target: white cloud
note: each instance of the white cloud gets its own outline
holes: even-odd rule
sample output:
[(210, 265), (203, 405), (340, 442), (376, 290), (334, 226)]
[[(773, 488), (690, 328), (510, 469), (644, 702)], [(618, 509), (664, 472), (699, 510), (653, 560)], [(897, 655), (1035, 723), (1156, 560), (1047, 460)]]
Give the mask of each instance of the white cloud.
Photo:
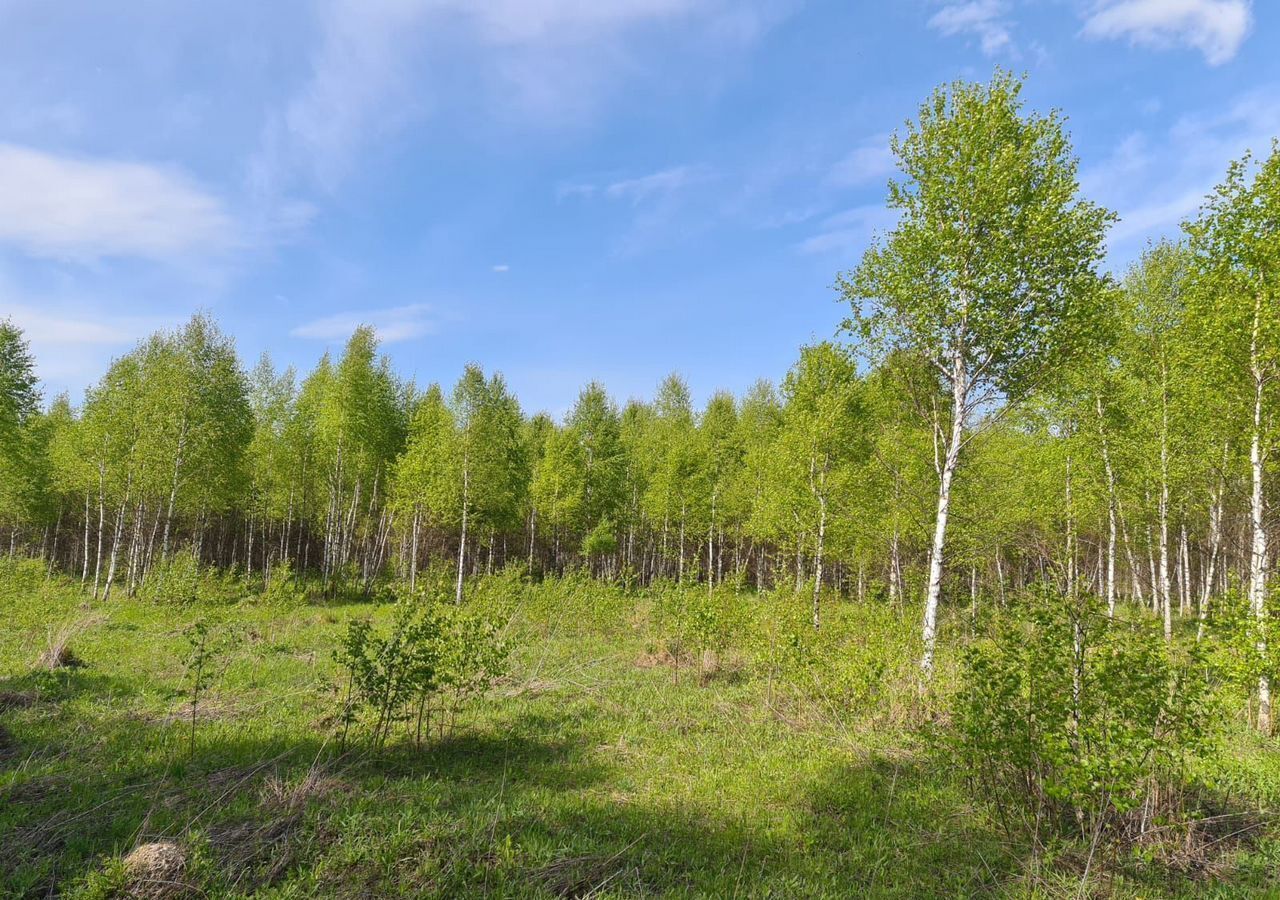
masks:
[(796, 248), (803, 254), (820, 254), (835, 253), (848, 257), (861, 253), (876, 234), (890, 228), (896, 220), (897, 213), (881, 204), (868, 204), (849, 209), (828, 217), (820, 224), (821, 231), (799, 243)]
[[(754, 40), (772, 20), (766, 11), (781, 0), (598, 0), (330, 0), (320, 7), (319, 41), (311, 58), (311, 75), (265, 126), (260, 150), (250, 166), (249, 181), (260, 194), (270, 196), (300, 174), (331, 190), (353, 169), (360, 150), (377, 137), (388, 135), (443, 104), (464, 102), (455, 91), (431, 96), (435, 61), (460, 48), (474, 67), (474, 78), (462, 82), (483, 92), (483, 101), (505, 110), (520, 109), (528, 119), (544, 127), (576, 119), (592, 108), (617, 75), (643, 73), (622, 46), (621, 39), (648, 26), (689, 25), (710, 45), (740, 46)], [(456, 83), (456, 70), (440, 73)]]
[(84, 261), (107, 257), (139, 257), (161, 260), (216, 254), (231, 248), (236, 242), (232, 220), (220, 201), (177, 172), (137, 163), (63, 157), (11, 144), (0, 144), (0, 242), (10, 243), (32, 256)]
[(312, 75), (305, 85), (288, 103), (281, 119), (269, 124), (260, 158), (254, 161), (252, 177), (260, 188), (274, 189), (280, 168), (297, 165), (330, 190), (351, 168), (356, 150), (374, 136), (392, 130), (417, 112), (426, 93), (422, 84), (410, 84), (409, 58), (422, 20), (433, 3), (428, 0), (334, 0), (321, 8), (321, 39), (312, 59)]
[(7, 275), (0, 273), (0, 312), (20, 327), (31, 344), (38, 376), (53, 390), (78, 389), (100, 377), (112, 357), (152, 332), (176, 325), (178, 316), (121, 315), (105, 312), (103, 302), (87, 303), (52, 295), (35, 296), (20, 291)]
[(880, 134), (867, 139), (858, 147), (833, 166), (828, 177), (828, 182), (838, 187), (850, 187), (885, 178), (896, 170), (896, 161), (890, 148), (888, 134)]
[(1128, 38), (1132, 43), (1158, 47), (1185, 45), (1199, 50), (1210, 65), (1219, 65), (1233, 58), (1249, 32), (1252, 23), (1251, 0), (1105, 0), (1097, 4), (1086, 20), (1083, 31), (1086, 36), (1105, 39)]
[(427, 6), (470, 18), (488, 41), (500, 44), (527, 44), (535, 42), (562, 43), (585, 39), (637, 24), (688, 16), (716, 5), (703, 0), (609, 0), (605, 2), (585, 2), (581, 0), (489, 0), (480, 4), (469, 0), (424, 0)]
[(25, 304), (7, 302), (5, 311), (23, 331), (26, 338), (36, 345), (53, 343), (86, 346), (115, 346), (128, 344), (138, 339), (148, 329), (137, 327), (137, 322), (105, 318), (79, 311), (65, 310), (54, 311)]
[(1173, 197), (1156, 199), (1125, 209), (1109, 235), (1110, 242), (1116, 246), (1133, 240), (1154, 237), (1174, 230), (1200, 207), (1208, 193), (1208, 185), (1203, 188), (1193, 188), (1185, 190)]
[(967, 0), (967, 2), (949, 2), (934, 14), (928, 21), (927, 25), (946, 36), (971, 35), (978, 38), (983, 53), (991, 57), (1001, 51), (1012, 49), (1011, 21), (1008, 17), (1009, 7), (1007, 0)]
[(1249, 151), (1267, 153), (1273, 136), (1280, 132), (1280, 93), (1273, 85), (1240, 95), (1212, 111), (1186, 115), (1161, 132), (1133, 132), (1120, 141), (1109, 157), (1081, 172), (1082, 192), (1091, 199), (1117, 211), (1120, 220), (1108, 235), (1115, 262), (1124, 262), (1145, 240), (1177, 235), (1181, 222), (1194, 215), (1205, 198), (1224, 177), (1228, 163)]
[(602, 197), (609, 200), (628, 201), (635, 205), (672, 196), (690, 187), (713, 178), (713, 172), (705, 166), (680, 165), (653, 172), (645, 175), (602, 183), (583, 181), (562, 184), (557, 189), (557, 199)]
[(612, 182), (603, 189), (603, 194), (610, 199), (626, 199), (634, 203), (638, 203), (654, 197), (679, 191), (708, 177), (708, 173), (700, 167), (686, 165), (665, 169), (640, 177)]
[(510, 265), (503, 263), (501, 264), (496, 264), (492, 266), (492, 271), (496, 273), (506, 273), (510, 271)]
[(421, 337), (437, 331), (437, 323), (432, 316), (432, 307), (427, 304), (411, 304), (392, 308), (347, 311), (320, 318), (296, 327), (290, 331), (291, 336), (330, 341), (346, 340), (360, 325), (368, 325), (373, 327), (380, 341), (390, 343)]

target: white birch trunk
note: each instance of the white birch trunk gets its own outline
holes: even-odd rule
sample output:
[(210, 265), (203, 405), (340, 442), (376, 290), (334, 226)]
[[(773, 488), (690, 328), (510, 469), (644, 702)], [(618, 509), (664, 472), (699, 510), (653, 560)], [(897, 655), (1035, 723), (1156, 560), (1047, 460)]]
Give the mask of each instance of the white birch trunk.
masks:
[(949, 439), (941, 469), (935, 527), (929, 561), (929, 573), (922, 631), (923, 645), (921, 668), (926, 679), (931, 676), (935, 656), (937, 625), (937, 611), (940, 595), (946, 532), (951, 496), (951, 484), (958, 461), (967, 409), (968, 392), (967, 377), (961, 359), (957, 356), (953, 366), (953, 417)]

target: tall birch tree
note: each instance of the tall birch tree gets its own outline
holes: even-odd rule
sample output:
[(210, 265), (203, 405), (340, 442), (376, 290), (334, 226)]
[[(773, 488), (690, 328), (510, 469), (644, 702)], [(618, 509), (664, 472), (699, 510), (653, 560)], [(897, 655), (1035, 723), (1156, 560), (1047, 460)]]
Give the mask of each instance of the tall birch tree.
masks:
[(1112, 215), (1079, 196), (1077, 166), (1059, 114), (1024, 113), (1021, 80), (999, 72), (988, 85), (959, 82), (938, 89), (890, 143), (902, 176), (890, 182), (888, 204), (899, 216), (897, 224), (867, 251), (857, 269), (841, 278), (838, 285), (853, 311), (845, 327), (861, 336), (873, 355), (902, 348), (929, 361), (949, 391), (950, 403), (933, 417), (940, 450), (937, 502), (922, 625), (922, 669), (927, 679), (933, 668), (952, 484), (967, 439), (979, 416), (1026, 397), (1066, 357), (1082, 351), (1094, 328), (1104, 231)]

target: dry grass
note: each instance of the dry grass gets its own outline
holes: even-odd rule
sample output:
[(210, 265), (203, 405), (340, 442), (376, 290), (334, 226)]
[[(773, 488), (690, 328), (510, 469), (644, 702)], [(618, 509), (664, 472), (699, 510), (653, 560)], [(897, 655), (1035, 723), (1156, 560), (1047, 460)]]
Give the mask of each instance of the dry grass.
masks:
[(173, 841), (156, 841), (139, 845), (124, 858), (124, 866), (127, 878), (126, 890), (129, 896), (149, 899), (172, 898), (190, 895), (194, 889), (183, 879), (188, 867), (187, 853)]
[(36, 667), (50, 671), (67, 668), (79, 668), (87, 665), (71, 650), (70, 643), (73, 638), (100, 625), (106, 618), (101, 614), (92, 614), (64, 624), (55, 630), (51, 628), (47, 634), (47, 647), (36, 660)]

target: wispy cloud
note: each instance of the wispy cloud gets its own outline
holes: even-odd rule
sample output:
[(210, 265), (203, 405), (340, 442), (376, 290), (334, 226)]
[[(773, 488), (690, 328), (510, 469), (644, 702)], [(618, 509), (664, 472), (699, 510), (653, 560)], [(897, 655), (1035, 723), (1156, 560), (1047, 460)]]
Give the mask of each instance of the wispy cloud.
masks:
[(0, 242), (12, 244), (30, 256), (89, 262), (104, 257), (140, 257), (155, 260), (171, 260), (218, 254), (232, 248), (238, 242), (234, 222), (221, 201), (178, 172), (138, 163), (60, 156), (12, 144), (0, 144)]
[(889, 145), (889, 134), (880, 134), (869, 138), (833, 166), (827, 178), (830, 184), (840, 187), (853, 187), (887, 177), (896, 170), (896, 162)]
[(379, 309), (346, 311), (326, 316), (298, 326), (291, 330), (290, 335), (297, 337), (330, 341), (345, 340), (361, 325), (372, 326), (381, 342), (392, 343), (421, 337), (436, 332), (439, 325), (433, 315), (433, 308), (427, 304), (410, 304), (402, 306)]
[(768, 27), (776, 0), (610, 0), (604, 3), (563, 0), (330, 0), (320, 7), (319, 40), (311, 59), (311, 75), (268, 121), (248, 180), (260, 194), (269, 195), (300, 176), (332, 191), (354, 168), (361, 151), (375, 138), (391, 134), (442, 105), (460, 102), (456, 92), (432, 95), (436, 59), (450, 56), (444, 48), (465, 48), (466, 58), (477, 65), (466, 86), (484, 94), (478, 100), (495, 109), (523, 109), (528, 120), (546, 127), (596, 106), (595, 101), (618, 76), (639, 74), (623, 48), (625, 39), (648, 28), (676, 24), (692, 26), (705, 40), (727, 48), (749, 43)]
[(37, 364), (37, 373), (42, 380), (59, 386), (86, 383), (101, 374), (111, 358), (155, 330), (174, 326), (180, 319), (180, 314), (168, 315), (121, 314), (104, 311), (100, 302), (85, 302), (58, 295), (25, 293), (4, 273), (0, 272), (0, 312), (20, 327), (31, 345)]
[(563, 183), (556, 189), (557, 199), (579, 198), (586, 199), (600, 197), (608, 200), (627, 201), (634, 205), (669, 197), (695, 185), (708, 181), (715, 177), (714, 171), (707, 166), (697, 165), (678, 165), (635, 177), (601, 181), (579, 180)]
[(948, 2), (928, 20), (928, 26), (946, 36), (965, 35), (978, 38), (983, 54), (992, 56), (1002, 51), (1012, 51), (1012, 24), (1007, 0), (965, 0), (965, 2)]
[(708, 168), (701, 166), (682, 165), (658, 171), (644, 176), (616, 181), (605, 186), (601, 192), (607, 198), (625, 200), (637, 204), (648, 200), (678, 192), (712, 177), (712, 173)]
[(1190, 217), (1225, 174), (1228, 163), (1249, 151), (1267, 153), (1272, 138), (1280, 131), (1280, 94), (1274, 85), (1241, 94), (1213, 111), (1186, 115), (1161, 132), (1135, 132), (1126, 136), (1106, 159), (1082, 172), (1082, 190), (1087, 196), (1118, 211), (1120, 220), (1108, 237), (1117, 261), (1123, 261), (1142, 240), (1175, 234), (1181, 222)]
[(851, 208), (827, 217), (820, 225), (821, 231), (800, 242), (796, 249), (803, 254), (824, 254), (835, 253), (847, 257), (851, 257), (861, 252), (876, 234), (892, 226), (897, 217), (895, 212), (880, 204), (869, 204)]
[(1101, 0), (1089, 13), (1082, 32), (1088, 37), (1105, 39), (1128, 38), (1132, 43), (1158, 47), (1187, 46), (1199, 50), (1210, 65), (1221, 65), (1234, 57), (1248, 34), (1252, 24), (1251, 0)]
[(607, 2), (582, 2), (578, 0), (490, 0), (484, 3), (475, 3), (470, 0), (425, 0), (423, 5), (468, 18), (473, 21), (486, 40), (500, 44), (527, 44), (537, 42), (563, 43), (588, 38), (640, 23), (684, 17), (703, 11), (713, 5), (703, 0), (611, 0)]
[(510, 272), (510, 265), (505, 263), (500, 264), (496, 264), (492, 266), (492, 271), (499, 274)]

